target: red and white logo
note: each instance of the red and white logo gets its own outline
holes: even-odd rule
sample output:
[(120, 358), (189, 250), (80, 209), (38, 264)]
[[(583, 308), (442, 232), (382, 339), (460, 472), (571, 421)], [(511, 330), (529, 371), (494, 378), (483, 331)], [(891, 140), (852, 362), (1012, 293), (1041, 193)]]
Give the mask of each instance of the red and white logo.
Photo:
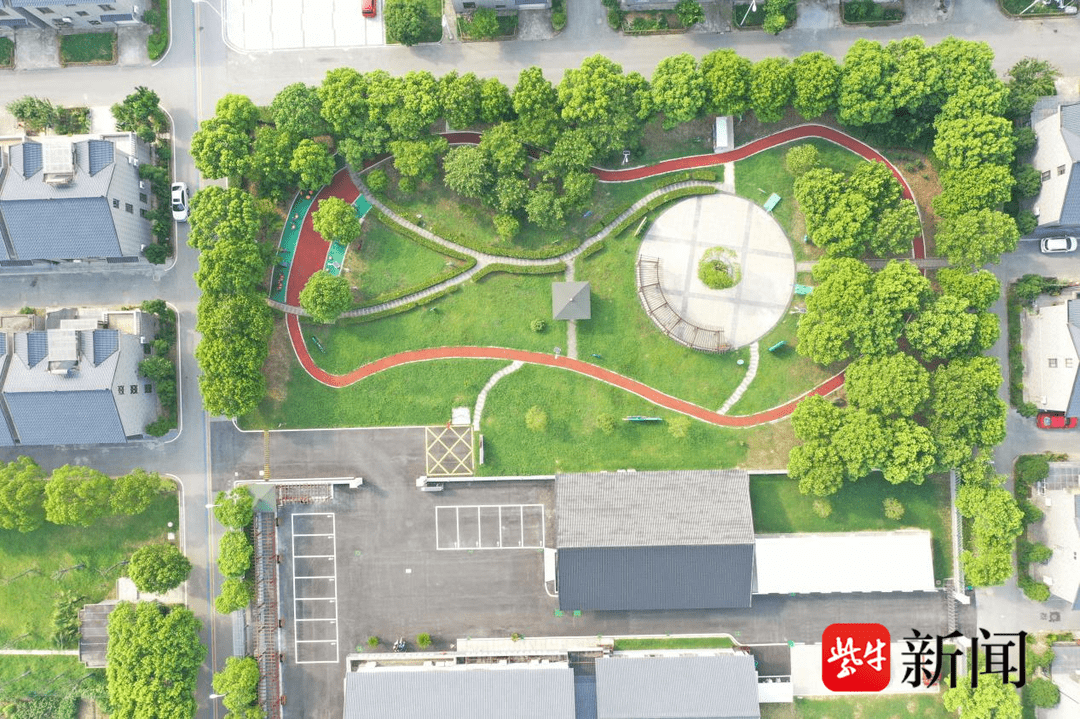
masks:
[(888, 630), (881, 624), (832, 624), (825, 629), (822, 636), (822, 681), (828, 689), (835, 692), (879, 692), (888, 686), (890, 678), (890, 636)]

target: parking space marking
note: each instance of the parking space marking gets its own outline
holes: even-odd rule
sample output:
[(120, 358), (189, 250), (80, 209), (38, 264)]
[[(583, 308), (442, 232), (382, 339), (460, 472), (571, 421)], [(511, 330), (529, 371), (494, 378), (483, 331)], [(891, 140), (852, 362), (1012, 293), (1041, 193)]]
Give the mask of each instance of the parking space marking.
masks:
[[(294, 627), (294, 651), (296, 664), (337, 663), (339, 659), (336, 584), (336, 532), (335, 515), (331, 513), (296, 513), (291, 516), (293, 533), (291, 538), (292, 546), (292, 555), (294, 611), (294, 625), (305, 621), (309, 627), (323, 626), (333, 626), (333, 639), (300, 639), (299, 627)], [(330, 540), (329, 546), (333, 554), (296, 555), (297, 537), (317, 537)], [(297, 516), (304, 518), (301, 523), (306, 523), (307, 518), (329, 519), (330, 533), (295, 533)], [(334, 596), (318, 597), (300, 597), (298, 583), (312, 590), (321, 579), (333, 586)], [(303, 608), (311, 607), (313, 602), (328, 602), (332, 608), (332, 617), (299, 618), (304, 614)], [(317, 560), (333, 562), (332, 574), (326, 575), (321, 567), (310, 566)], [(318, 651), (317, 645), (327, 645), (327, 651)], [(313, 650), (301, 653), (301, 645)], [(329, 658), (332, 647), (333, 659)], [(311, 632), (305, 632), (309, 637)], [(325, 636), (329, 636), (328, 629)], [(322, 632), (315, 635), (322, 636)]]
[[(544, 504), (513, 504), (508, 505), (442, 505), (436, 507), (436, 550), (443, 551), (514, 549), (539, 549), (545, 547), (546, 529), (544, 525)], [(484, 515), (497, 520), (498, 531), (497, 538), (491, 546), (484, 546), (482, 526)], [(453, 536), (448, 536), (450, 532), (439, 532), (439, 524), (448, 519), (453, 512)], [(526, 542), (526, 509), (531, 520), (538, 525), (530, 530), (530, 538), (539, 543), (534, 544)], [(508, 516), (508, 522), (512, 524), (515, 518), (519, 524), (518, 530), (505, 537), (504, 516)], [(464, 547), (462, 541), (462, 516), (464, 511), (467, 522), (467, 541)], [(489, 526), (488, 540), (492, 541), (490, 534), (495, 530)], [(475, 516), (475, 540), (473, 536), (473, 516)], [(442, 526), (447, 529), (448, 521)]]

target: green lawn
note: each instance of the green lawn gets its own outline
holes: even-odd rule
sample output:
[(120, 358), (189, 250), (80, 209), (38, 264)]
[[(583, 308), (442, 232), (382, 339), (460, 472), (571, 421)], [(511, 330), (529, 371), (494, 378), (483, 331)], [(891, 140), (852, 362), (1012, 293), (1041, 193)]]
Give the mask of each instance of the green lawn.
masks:
[(243, 429), (309, 428), (443, 424), (449, 420), (452, 408), (458, 406), (474, 407), (477, 396), (489, 377), (508, 363), (494, 360), (452, 360), (412, 364), (390, 369), (345, 388), (336, 389), (317, 383), (292, 357), (286, 397), (281, 403), (266, 398), (254, 413), (241, 419)]
[(60, 655), (30, 656), (7, 655), (0, 657), (0, 706), (4, 701), (19, 699), (32, 695), (49, 694), (66, 695), (81, 679), (92, 674), (104, 674), (104, 670), (91, 670), (86, 668), (77, 657)]
[(909, 717), (913, 719), (955, 719), (955, 714), (946, 711), (941, 699), (941, 694), (933, 695), (869, 696), (848, 696), (824, 699), (795, 699), (794, 704), (760, 704), (762, 719), (899, 719)]
[[(680, 124), (669, 130), (663, 129), (663, 117), (657, 116), (647, 121), (644, 127), (641, 145), (632, 152), (630, 165), (650, 165), (666, 159), (711, 153), (713, 149), (714, 120), (712, 116), (699, 118)], [(599, 164), (604, 167), (617, 169), (622, 163), (622, 152), (603, 159)], [(717, 166), (716, 170), (722, 170), (722, 166)]]
[(798, 260), (815, 259), (822, 254), (815, 247), (806, 245), (801, 241), (805, 231), (801, 213), (797, 212), (794, 196), (794, 177), (785, 169), (784, 160), (787, 150), (799, 144), (812, 144), (819, 150), (819, 166), (848, 173), (864, 160), (859, 156), (840, 146), (822, 139), (812, 138), (795, 143), (791, 143), (770, 149), (735, 163), (735, 180), (736, 194), (763, 205), (771, 193), (778, 193), (782, 199), (772, 213), (791, 239)]
[[(605, 249), (578, 262), (574, 279), (590, 281), (592, 298), (592, 319), (578, 322), (578, 357), (634, 378), (671, 395), (713, 409), (719, 408), (741, 381), (745, 373), (745, 366), (739, 367), (735, 361), (749, 358), (747, 349), (725, 354), (712, 354), (689, 349), (662, 334), (643, 309), (636, 292), (635, 263), (640, 241), (630, 230), (615, 238), (607, 238)], [(602, 360), (591, 357), (592, 353), (602, 355)]]
[(77, 63), (111, 63), (116, 61), (116, 32), (98, 33), (82, 33), (60, 36), (60, 50), (62, 62), (66, 64)]
[(12, 67), (14, 64), (14, 54), (15, 44), (12, 39), (4, 37), (5, 38), (0, 38), (0, 67)]
[[(742, 397), (732, 408), (729, 413), (735, 415), (750, 414), (774, 407), (800, 395), (816, 386), (840, 370), (840, 365), (833, 367), (823, 367), (796, 352), (796, 330), (800, 314), (788, 313), (783, 320), (759, 341), (759, 362), (757, 374)], [(767, 350), (782, 339), (788, 343), (774, 353)]]
[[(555, 472), (612, 470), (622, 468), (645, 470), (734, 467), (740, 464), (746, 456), (750, 432), (717, 427), (694, 421), (686, 438), (674, 440), (668, 432), (667, 421), (676, 415), (631, 394), (586, 377), (554, 368), (527, 365), (501, 380), (489, 393), (481, 426), (485, 440), (486, 464), (477, 468), (480, 475), (549, 474)], [(535, 404), (547, 414), (548, 426), (545, 432), (533, 432), (525, 426), (524, 414)], [(596, 425), (597, 416), (609, 413), (619, 419), (613, 434), (605, 435)], [(624, 423), (621, 418), (631, 415), (663, 417), (664, 422), (653, 424)]]
[[(464, 198), (449, 189), (440, 181), (425, 183), (412, 193), (402, 193), (397, 184), (398, 174), (392, 166), (385, 166), (390, 182), (382, 198), (390, 207), (439, 236), (469, 247), (494, 254), (504, 254), (508, 248), (518, 248), (553, 256), (569, 251), (597, 232), (636, 201), (656, 189), (679, 181), (683, 177), (667, 175), (623, 183), (596, 183), (594, 193), (588, 208), (570, 214), (564, 227), (556, 231), (545, 230), (523, 221), (520, 233), (509, 243), (497, 236), (493, 224), (494, 210), (476, 200)], [(710, 168), (722, 180), (723, 167)]]
[(399, 295), (401, 291), (418, 285), (452, 267), (463, 268), (465, 263), (441, 254), (397, 233), (377, 219), (372, 218), (364, 222), (361, 238), (362, 245), (360, 250), (351, 249), (347, 255), (345, 265), (346, 275), (357, 288), (353, 293), (356, 306), (377, 304), (385, 298)]
[[(951, 523), (949, 515), (950, 494), (947, 479), (928, 479), (921, 487), (910, 484), (890, 485), (876, 472), (861, 480), (845, 484), (839, 492), (829, 498), (833, 513), (826, 519), (820, 519), (812, 510), (813, 498), (799, 493), (797, 483), (784, 475), (752, 475), (750, 486), (755, 534), (799, 532), (829, 532), (897, 529), (907, 527), (927, 529), (932, 532), (935, 578), (942, 579), (951, 576)], [(906, 511), (900, 522), (885, 518), (882, 503), (886, 497), (894, 497), (902, 503)]]
[[(566, 337), (565, 322), (551, 322), (551, 283), (560, 279), (560, 275), (516, 275), (495, 272), (476, 283), (469, 282), (459, 291), (421, 307), (372, 321), (340, 320), (333, 326), (304, 324), (304, 335), (309, 344), (309, 350), (319, 366), (332, 373), (342, 374), (368, 362), (406, 350), (428, 347), (467, 345), (496, 346), (550, 352), (554, 346), (565, 347)], [(535, 317), (548, 320), (548, 327), (540, 334), (531, 330), (530, 323)], [(311, 334), (317, 336), (327, 352), (322, 354), (310, 341)]]
[[(102, 600), (112, 589), (123, 569), (114, 565), (128, 558), (136, 547), (147, 542), (165, 540), (168, 522), (178, 523), (177, 497), (173, 494), (159, 496), (147, 511), (134, 517), (118, 516), (104, 518), (90, 528), (64, 527), (46, 523), (37, 531), (25, 534), (0, 528), (0, 573), (6, 581), (0, 584), (0, 645), (15, 648), (50, 648), (51, 618), (54, 596), (61, 590), (76, 591), (92, 603)], [(82, 564), (87, 567), (67, 572), (54, 580), (54, 572)]]
[(673, 649), (692, 649), (729, 648), (734, 646), (734, 642), (726, 637), (675, 637), (673, 638), (630, 638), (616, 639), (614, 643), (614, 650)]

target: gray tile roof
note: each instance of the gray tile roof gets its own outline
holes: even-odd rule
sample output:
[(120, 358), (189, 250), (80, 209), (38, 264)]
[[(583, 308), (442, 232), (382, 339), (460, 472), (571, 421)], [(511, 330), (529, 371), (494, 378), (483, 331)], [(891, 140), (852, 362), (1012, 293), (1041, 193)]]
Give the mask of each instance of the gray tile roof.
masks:
[(26, 361), (30, 367), (35, 367), (38, 363), (46, 358), (48, 354), (48, 333), (45, 331), (35, 331), (26, 333), (27, 350)]
[(41, 170), (43, 162), (42, 147), (40, 143), (28, 141), (11, 147), (9, 151), (10, 165), (25, 178), (29, 178)]
[(587, 675), (580, 673), (580, 669), (575, 674), (574, 682), (575, 696), (575, 719), (597, 719), (596, 675)]
[(555, 282), (552, 286), (552, 292), (553, 318), (557, 320), (579, 320), (591, 318), (591, 292), (590, 283), (582, 281), (574, 281), (572, 282)]
[(1058, 224), (1063, 226), (1072, 225), (1080, 225), (1080, 162), (1075, 162), (1071, 165), (1069, 180), (1065, 192), (1061, 213)]
[(106, 197), (69, 197), (71, 198), (10, 201), (0, 201), (0, 209), (18, 258), (24, 260), (42, 259), (53, 260), (118, 257), (123, 255)]
[(99, 329), (92, 331), (93, 351), (93, 361), (94, 365), (99, 365), (119, 349), (119, 334), (118, 330)]
[(743, 470), (702, 470), (686, 471), (564, 474), (556, 478), (557, 547), (627, 547), (735, 544), (753, 544), (753, 532), (748, 473)]
[(447, 667), (423, 667), (363, 669), (346, 674), (343, 719), (509, 719), (574, 719), (574, 693), (573, 672), (565, 665), (474, 665)]
[(115, 146), (112, 142), (101, 140), (87, 140), (88, 160), (88, 170), (91, 176), (95, 175), (100, 171), (113, 163)]
[(655, 657), (625, 656), (602, 657), (596, 660), (597, 719), (758, 719), (760, 715), (757, 691), (757, 677), (752, 656), (741, 654), (734, 655)]
[(754, 548), (752, 543), (733, 545), (558, 549), (557, 564), (559, 602), (561, 610), (654, 610), (746, 608), (751, 605)]
[(1061, 107), (1061, 129), (1063, 138), (1067, 146), (1071, 158), (1075, 161), (1080, 161), (1080, 103), (1076, 103), (1069, 105), (1065, 105)]
[(54, 445), (124, 443), (126, 439), (111, 391), (107, 389), (84, 391), (55, 391), (4, 393), (4, 400), (10, 412), (20, 443), (24, 445)]
[(0, 356), (7, 355), (7, 337), (6, 333), (0, 332)]

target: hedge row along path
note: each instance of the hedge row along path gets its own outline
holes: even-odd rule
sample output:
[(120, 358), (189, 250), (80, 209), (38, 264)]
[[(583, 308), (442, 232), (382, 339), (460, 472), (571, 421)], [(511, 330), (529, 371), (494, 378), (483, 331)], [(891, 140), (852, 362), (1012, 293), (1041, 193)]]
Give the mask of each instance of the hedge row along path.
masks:
[[(718, 426), (747, 427), (773, 422), (787, 417), (801, 400), (814, 394), (826, 395), (838, 389), (845, 379), (842, 371), (796, 400), (753, 415), (727, 416), (668, 395), (610, 370), (579, 360), (513, 349), (486, 347), (447, 347), (416, 350), (388, 356), (342, 375), (333, 375), (318, 367), (308, 351), (299, 320), (299, 292), (313, 273), (323, 268), (328, 244), (313, 230), (310, 208), (304, 218), (296, 251), (290, 270), (286, 304), (270, 302), (289, 314), (287, 320), (292, 346), (300, 363), (313, 379), (332, 387), (344, 387), (389, 368), (417, 362), (450, 359), (497, 359), (563, 368), (599, 380), (639, 396), (657, 405)], [(914, 200), (912, 191), (898, 169), (874, 148), (836, 129), (816, 124), (805, 124), (769, 135), (730, 151), (666, 160), (649, 166), (612, 170), (595, 167), (591, 170), (601, 182), (627, 182), (664, 174), (708, 167), (744, 159), (767, 149), (808, 138), (819, 138), (833, 142), (870, 161), (886, 163), (902, 187), (904, 198)], [(344, 316), (365, 316), (419, 301), (467, 281), (489, 265), (540, 266), (561, 261), (571, 263), (590, 247), (608, 236), (624, 219), (657, 197), (685, 187), (717, 187), (717, 183), (686, 181), (656, 190), (637, 202), (596, 235), (561, 256), (542, 259), (520, 259), (483, 253), (451, 242), (408, 221), (367, 193), (375, 207), (393, 222), (440, 245), (476, 258), (474, 268), (416, 293), (381, 304), (349, 311)], [(318, 201), (335, 195), (351, 203), (361, 194), (345, 169), (338, 173), (331, 184), (321, 189), (311, 207), (316, 209)], [(476, 144), (481, 140), (478, 132), (457, 132), (443, 135), (451, 145)], [(915, 261), (925, 260), (925, 244), (921, 235), (912, 241)], [(388, 159), (380, 156), (364, 166), (369, 167)]]

